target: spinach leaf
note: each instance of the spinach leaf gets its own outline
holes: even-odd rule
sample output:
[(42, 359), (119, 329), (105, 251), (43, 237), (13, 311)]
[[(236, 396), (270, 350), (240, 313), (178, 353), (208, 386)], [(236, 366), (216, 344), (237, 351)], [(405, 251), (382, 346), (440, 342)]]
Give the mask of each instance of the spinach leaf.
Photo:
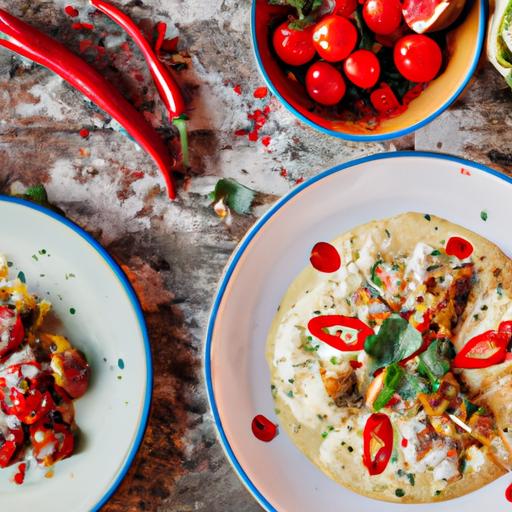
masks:
[(362, 7), (363, 6), (359, 5), (354, 13), (354, 17), (353, 19), (360, 35), (359, 49), (371, 50), (374, 44), (374, 40), (372, 32), (368, 28), (363, 19), (362, 11)]
[(386, 368), (383, 387), (373, 404), (374, 411), (378, 411), (384, 407), (390, 400), (393, 396), (404, 374), (404, 369), (395, 363)]
[(433, 385), (449, 371), (451, 366), (451, 360), (455, 355), (454, 347), (449, 339), (435, 339), (429, 346), (426, 351), (419, 355), (419, 359), (418, 372), (422, 375), (428, 378), (432, 385)]
[(427, 382), (422, 378), (412, 374), (405, 373), (402, 378), (398, 386), (396, 391), (402, 399), (409, 401), (415, 399), (419, 393), (427, 393), (430, 391)]
[(365, 342), (364, 349), (371, 357), (370, 370), (372, 373), (378, 369), (400, 361), (411, 355), (419, 349), (422, 343), (422, 337), (419, 331), (410, 325), (409, 322), (397, 314), (393, 314), (385, 320), (380, 328), (379, 332), (375, 335), (368, 336)]

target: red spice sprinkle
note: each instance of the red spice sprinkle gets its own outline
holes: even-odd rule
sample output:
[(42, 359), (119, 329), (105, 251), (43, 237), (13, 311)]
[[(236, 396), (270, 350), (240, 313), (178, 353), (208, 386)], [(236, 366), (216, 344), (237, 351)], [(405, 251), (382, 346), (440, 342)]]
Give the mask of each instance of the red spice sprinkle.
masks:
[(235, 136), (244, 136), (248, 135), (249, 132), (247, 130), (243, 129), (240, 129), (235, 131)]
[(258, 131), (255, 127), (255, 129), (251, 131), (248, 135), (248, 137), (250, 141), (255, 142), (258, 140)]
[(267, 147), (271, 144), (271, 137), (269, 136), (264, 136), (261, 141), (264, 146)]
[(353, 369), (357, 369), (361, 367), (362, 367), (362, 363), (356, 360), (352, 360), (350, 361), (350, 365)]
[(464, 259), (469, 257), (473, 252), (473, 248), (472, 244), (468, 241), (460, 237), (454, 236), (449, 239), (446, 245), (446, 254), (451, 256), (455, 256), (460, 259)]
[(286, 177), (287, 175), (288, 174), (286, 169), (285, 168), (281, 168), (280, 173), (280, 174), (282, 177)]
[(258, 415), (253, 418), (251, 426), (252, 431), (256, 438), (264, 442), (269, 442), (277, 436), (278, 432), (277, 425), (273, 423), (264, 416), (262, 415)]
[(255, 90), (253, 94), (255, 98), (260, 99), (262, 99), (266, 97), (268, 93), (268, 88), (263, 86), (256, 89)]
[(510, 502), (512, 502), (512, 484), (510, 484), (507, 488), (505, 492), (506, 499)]
[(408, 440), (406, 438), (402, 438), (401, 442), (401, 446), (405, 448), (406, 447), (408, 446)]
[(71, 27), (74, 30), (81, 30), (82, 28), (82, 23), (78, 22), (74, 23), (73, 23)]
[(26, 469), (26, 463), (21, 463), (18, 467), (18, 471), (14, 476), (14, 480), (17, 485), (22, 485), (24, 481)]
[(242, 94), (242, 90), (240, 85), (236, 85), (233, 88), (233, 90), (237, 95), (241, 95)]
[(70, 5), (67, 5), (64, 10), (67, 15), (71, 17), (76, 17), (79, 15), (79, 11), (77, 9)]
[(272, 108), (268, 105), (267, 104), (264, 108), (263, 112), (268, 116), (269, 112), (270, 114), (271, 109)]
[(472, 176), (471, 175), (470, 171), (464, 168), (461, 168), (460, 170), (460, 174), (468, 176)]
[(85, 30), (92, 30), (94, 29), (94, 25), (89, 23), (82, 23), (82, 28)]
[(303, 181), (304, 183), (304, 178), (302, 177), (297, 179), (296, 178), (295, 183), (296, 185), (301, 184)]
[(80, 130), (79, 134), (82, 138), (86, 138), (90, 135), (90, 131), (86, 128), (84, 128)]
[(88, 39), (86, 39), (79, 42), (79, 49), (81, 53), (83, 53), (93, 46), (93, 41)]

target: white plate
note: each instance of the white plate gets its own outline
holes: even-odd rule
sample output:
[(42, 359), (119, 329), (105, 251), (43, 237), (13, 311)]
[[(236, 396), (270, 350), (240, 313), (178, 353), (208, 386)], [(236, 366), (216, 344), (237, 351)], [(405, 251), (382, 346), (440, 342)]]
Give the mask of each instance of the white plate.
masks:
[(150, 405), (152, 374), (149, 343), (142, 313), (134, 293), (124, 274), (101, 246), (75, 224), (52, 212), (16, 199), (0, 197), (0, 250), (13, 264), (11, 271), (14, 276), (20, 271), (24, 273), (30, 290), (50, 300), (63, 326), (64, 333), (86, 354), (92, 370), (91, 387), (84, 397), (75, 402), (77, 423), (81, 430), (79, 452), (54, 466), (54, 477), (43, 478), (40, 471), (29, 470), (25, 484), (18, 486), (11, 481), (17, 465), (0, 471), (0, 509), (16, 511), (36, 510), (40, 512), (81, 511), (97, 510), (105, 503), (124, 477), (143, 437)]
[[(452, 501), (423, 505), (394, 505), (365, 498), (347, 490), (332, 481), (304, 457), (284, 432), (270, 443), (262, 443), (253, 436), (250, 427), (252, 418), (257, 414), (263, 414), (278, 423), (270, 390), (270, 378), (264, 355), (265, 342), (271, 322), (282, 297), (292, 281), (307, 264), (311, 248), (317, 241), (328, 241), (357, 225), (403, 212), (414, 211), (436, 214), (481, 234), (497, 244), (508, 254), (512, 254), (510, 223), (512, 216), (512, 180), (492, 170), (464, 160), (437, 154), (407, 152), (382, 154), (347, 163), (325, 172), (296, 188), (273, 207), (248, 233), (229, 262), (212, 310), (205, 348), (205, 374), (210, 402), (219, 434), (227, 455), (244, 484), (266, 510), (284, 512), (366, 512), (404, 510), (447, 512), (501, 510), (510, 505), (505, 499), (505, 490), (512, 479), (506, 476), (475, 492)], [(487, 221), (482, 220), (481, 211), (487, 212)]]

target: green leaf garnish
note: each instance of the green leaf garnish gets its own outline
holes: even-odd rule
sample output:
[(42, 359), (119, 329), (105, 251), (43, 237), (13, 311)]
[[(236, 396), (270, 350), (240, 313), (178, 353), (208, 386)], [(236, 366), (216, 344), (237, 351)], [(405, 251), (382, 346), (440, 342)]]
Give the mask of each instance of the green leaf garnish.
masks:
[(435, 339), (425, 351), (419, 355), (419, 359), (418, 372), (429, 380), (432, 385), (446, 374), (450, 369), (451, 365), (451, 361), (455, 355), (454, 347), (449, 339)]
[(371, 372), (383, 367), (396, 363), (408, 357), (418, 350), (422, 344), (422, 337), (419, 331), (410, 325), (409, 322), (397, 314), (393, 314), (382, 323), (378, 334), (368, 336), (365, 342), (364, 349), (372, 358), (370, 368)]
[(234, 211), (239, 214), (246, 214), (250, 211), (255, 195), (255, 191), (239, 183), (235, 180), (230, 178), (223, 178), (218, 181), (213, 192), (209, 196), (214, 203), (222, 199)]

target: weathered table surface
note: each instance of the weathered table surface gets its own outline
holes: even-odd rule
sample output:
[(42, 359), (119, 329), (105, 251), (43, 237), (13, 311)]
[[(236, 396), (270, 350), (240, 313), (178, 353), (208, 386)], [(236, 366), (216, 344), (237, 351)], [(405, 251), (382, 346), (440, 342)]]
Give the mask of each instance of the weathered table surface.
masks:
[[(252, 91), (262, 83), (252, 55), (249, 25), (250, 0), (134, 0), (122, 3), (137, 20), (167, 21), (171, 35), (180, 33), (181, 59), (187, 68), (177, 72), (191, 107), (192, 168), (179, 180), (179, 199), (172, 204), (167, 200), (151, 160), (128, 139), (110, 128), (109, 120), (52, 73), (0, 51), (0, 191), (6, 191), (44, 182), (53, 203), (100, 240), (127, 270), (142, 298), (151, 337), (155, 369), (154, 401), (146, 438), (129, 474), (105, 509), (112, 512), (136, 510), (234, 512), (255, 511), (260, 508), (241, 485), (222, 453), (208, 409), (202, 377), (202, 344), (208, 312), (219, 276), (231, 252), (248, 227), (277, 198), (288, 191), (299, 181), (335, 164), (363, 155), (391, 149), (415, 149), (441, 151), (467, 157), (506, 171), (512, 162), (511, 93), (494, 70), (484, 61), (470, 90), (447, 112), (413, 136), (383, 144), (349, 143), (323, 136), (300, 124), (271, 97), (255, 101)], [(163, 111), (138, 51), (122, 51), (123, 35), (101, 17), (93, 17), (84, 0), (0, 0), (0, 6), (28, 20), (80, 52), (80, 41), (91, 40), (94, 46), (81, 42), (85, 57), (116, 82), (163, 132), (175, 146), (175, 135), (163, 119)], [(235, 216), (230, 226), (216, 217), (207, 196), (220, 176), (232, 177), (259, 192), (252, 216)], [(269, 147), (236, 135), (234, 131), (248, 127), (247, 113), (264, 105), (271, 106), (268, 122), (260, 134), (272, 136)], [(91, 21), (95, 27), (92, 32), (71, 29), (74, 21), (63, 12), (68, 2), (80, 9), (80, 21)], [(102, 40), (107, 55), (98, 57), (93, 48)], [(84, 126), (92, 132), (86, 140), (78, 134)], [(232, 89), (240, 84), (241, 95)]]

